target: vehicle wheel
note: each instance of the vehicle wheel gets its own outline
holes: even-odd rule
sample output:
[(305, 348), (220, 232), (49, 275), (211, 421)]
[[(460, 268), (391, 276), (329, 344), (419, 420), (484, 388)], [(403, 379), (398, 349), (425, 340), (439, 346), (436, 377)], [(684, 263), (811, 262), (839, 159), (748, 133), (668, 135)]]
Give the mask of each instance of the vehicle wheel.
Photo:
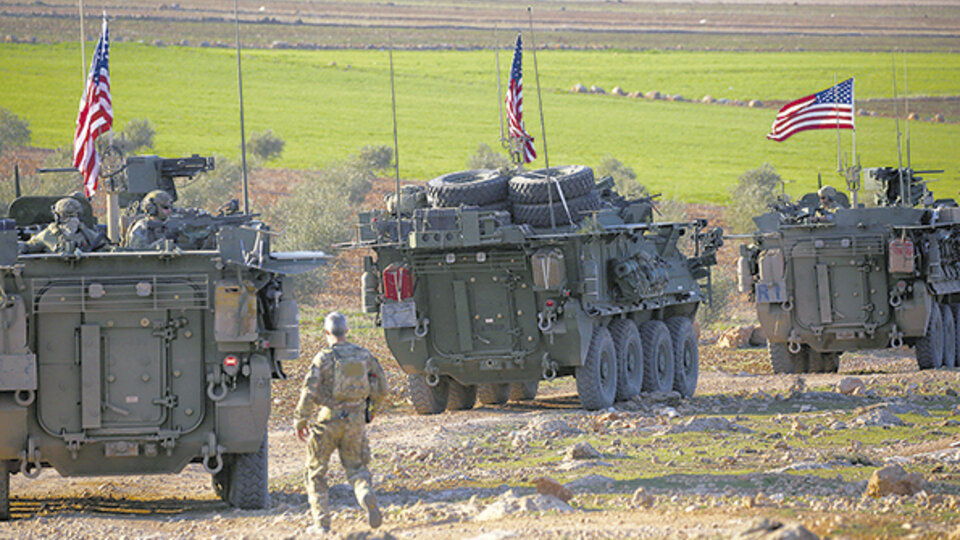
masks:
[(9, 475), (7, 462), (0, 461), (0, 521), (5, 521), (10, 519), (9, 483)]
[(408, 374), (407, 377), (409, 396), (416, 412), (421, 415), (433, 414), (437, 414), (441, 412), (445, 409), (448, 399), (448, 395), (449, 389), (446, 377), (441, 377), (437, 386), (432, 387), (427, 384), (424, 374)]
[(642, 389), (643, 379), (643, 348), (639, 331), (636, 324), (632, 320), (626, 319), (620, 319), (611, 323), (608, 328), (612, 336), (616, 352), (617, 368), (616, 401), (623, 401), (628, 400), (639, 394)]
[(673, 388), (675, 367), (673, 355), (673, 348), (669, 330), (664, 322), (657, 320), (644, 322), (640, 327), (644, 356), (643, 390), (650, 392), (657, 391), (668, 392)]
[(510, 393), (510, 383), (490, 383), (478, 385), (478, 398), (481, 403), (485, 405), (502, 405), (508, 401)]
[(455, 207), (465, 205), (483, 205), (507, 199), (507, 178), (497, 170), (485, 169), (480, 169), (449, 173), (429, 180), (426, 185), (427, 197), (430, 204), (435, 207)]
[(842, 352), (833, 352), (825, 356), (824, 363), (824, 373), (837, 373), (839, 370), (839, 364)]
[(523, 401), (536, 399), (535, 398), (538, 392), (539, 381), (530, 381), (532, 382), (514, 383), (510, 384), (510, 393), (509, 397), (510, 401)]
[(269, 506), (270, 497), (268, 487), (268, 437), (265, 433), (258, 451), (250, 453), (235, 454), (233, 463), (229, 475), (227, 494), (227, 501), (230, 505), (243, 509), (263, 509)]
[(593, 331), (589, 348), (583, 365), (576, 368), (576, 385), (580, 401), (583, 408), (589, 410), (595, 410), (607, 408), (613, 405), (616, 396), (617, 384), (617, 357), (613, 339), (608, 328), (598, 325)]
[[(553, 204), (513, 204), (512, 209), (514, 221), (520, 224), (529, 224), (536, 227), (546, 227), (551, 226), (551, 211), (558, 226), (570, 224), (567, 212), (562, 202), (558, 201)], [(601, 208), (600, 197), (596, 191), (592, 191), (580, 197), (566, 200), (570, 213), (574, 223), (581, 221), (587, 212)]]
[(931, 312), (925, 335), (916, 341), (915, 348), (916, 357), (919, 369), (935, 369), (941, 367), (943, 360), (943, 338), (942, 315), (937, 303), (934, 303)]
[(451, 378), (448, 382), (449, 388), (448, 398), (446, 406), (447, 410), (468, 410), (473, 408), (476, 402), (477, 396), (477, 385), (464, 385)]
[(954, 303), (956, 304), (951, 304), (951, 309), (955, 324), (955, 349), (956, 355), (953, 363), (951, 367), (960, 367), (960, 304)]
[(560, 200), (557, 188), (558, 183), (567, 200), (579, 197), (593, 189), (595, 184), (593, 171), (589, 167), (578, 165), (571, 165), (531, 171), (510, 179), (508, 183), (508, 197), (511, 202), (522, 204), (536, 204), (549, 203), (551, 196), (554, 203)]
[(955, 320), (951, 306), (946, 304), (940, 304), (942, 321), (944, 349), (942, 366), (948, 368), (956, 366), (957, 344), (957, 337), (956, 335), (957, 329)]
[(677, 391), (683, 396), (687, 398), (694, 396), (698, 381), (699, 361), (698, 343), (693, 323), (689, 317), (674, 317), (667, 320), (666, 324), (670, 332), (672, 342), (675, 367), (673, 383), (673, 389)]
[(768, 351), (770, 356), (772, 369), (775, 374), (804, 373), (809, 372), (809, 364), (810, 348), (803, 344), (800, 352), (795, 354), (790, 352), (786, 343), (778, 343), (768, 342)]

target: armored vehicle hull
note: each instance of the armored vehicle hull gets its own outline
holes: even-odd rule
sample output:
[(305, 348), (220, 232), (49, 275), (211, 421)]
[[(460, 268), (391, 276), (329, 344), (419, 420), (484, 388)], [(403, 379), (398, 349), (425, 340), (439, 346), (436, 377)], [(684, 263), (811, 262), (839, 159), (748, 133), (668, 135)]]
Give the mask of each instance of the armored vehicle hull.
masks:
[[(714, 248), (700, 250), (702, 222), (650, 223), (650, 200), (632, 203), (620, 200), (619, 205), (603, 204), (576, 223), (545, 227), (515, 221), (519, 213), (474, 207), (420, 208), (400, 219), (380, 211), (361, 214), (357, 246), (373, 248), (377, 256), (365, 258), (364, 309), (376, 314), (390, 350), (408, 376), (412, 404), (421, 415), (473, 407), (478, 395), (484, 405), (535, 397), (538, 381), (574, 374), (583, 407), (590, 409), (607, 408), (617, 399), (629, 399), (643, 390), (677, 390), (687, 397), (695, 392), (698, 370), (698, 349), (692, 319), (704, 297), (697, 280), (707, 275)], [(699, 257), (684, 256), (678, 248), (678, 241), (694, 237)], [(615, 200), (615, 193), (593, 190), (598, 199)], [(588, 190), (594, 188), (591, 174)]]
[(180, 249), (172, 240), (151, 251), (124, 251), (21, 254), (17, 240), (30, 232), (16, 219), (0, 219), (0, 489), (0, 519), (9, 519), (9, 474), (20, 473), (33, 479), (49, 466), (64, 476), (121, 475), (180, 472), (188, 463), (201, 463), (212, 476), (214, 488), (225, 501), (247, 509), (267, 506), (267, 423), (272, 379), (283, 377), (282, 362), (299, 357), (298, 305), (285, 295), (285, 277), (317, 266), (326, 257), (319, 253), (271, 253), (269, 229), (251, 218), (230, 217), (234, 225), (211, 228), (213, 250)]
[(798, 219), (794, 212), (774, 211), (754, 219), (760, 228), (751, 245), (741, 246), (740, 289), (756, 299), (758, 319), (769, 342), (772, 368), (776, 372), (836, 372), (841, 354), (847, 351), (913, 346), (921, 369), (957, 366), (960, 301), (960, 209), (953, 206), (920, 207), (892, 206), (841, 208), (818, 217), (807, 215)]

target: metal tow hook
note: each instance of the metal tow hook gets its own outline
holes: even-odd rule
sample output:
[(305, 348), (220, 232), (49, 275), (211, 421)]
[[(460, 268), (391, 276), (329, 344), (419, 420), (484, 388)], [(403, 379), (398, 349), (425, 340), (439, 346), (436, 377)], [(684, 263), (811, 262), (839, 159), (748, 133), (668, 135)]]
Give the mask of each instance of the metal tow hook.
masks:
[(219, 384), (217, 381), (217, 377), (215, 372), (211, 372), (207, 374), (208, 384), (206, 390), (206, 394), (211, 401), (218, 402), (223, 400), (226, 396), (229, 390), (227, 380), (221, 376)]
[(538, 312), (538, 321), (537, 325), (539, 330), (544, 333), (548, 332), (552, 327), (552, 325), (555, 319), (555, 315), (551, 316), (549, 315), (545, 316), (543, 312)]
[(414, 330), (414, 335), (418, 338), (422, 338), (426, 336), (428, 332), (430, 322), (429, 318), (424, 317), (422, 320), (418, 321), (416, 326)]
[(892, 348), (900, 348), (903, 344), (903, 332), (899, 331), (896, 325), (893, 326), (889, 334), (890, 340), (890, 344)]
[(425, 381), (429, 387), (435, 387), (440, 383), (439, 370), (432, 358), (427, 360), (424, 369), (425, 373)]
[(20, 461), (20, 472), (27, 478), (33, 479), (38, 477), (42, 471), (41, 458), (41, 451), (37, 449), (33, 437), (28, 437), (26, 450), (21, 450), (18, 454)]
[(544, 380), (551, 381), (556, 378), (558, 365), (557, 362), (550, 359), (549, 353), (544, 353), (541, 361), (542, 373), (542, 377)]
[(895, 308), (900, 306), (902, 303), (902, 296), (898, 294), (892, 294), (889, 299), (889, 302), (890, 306)]
[[(217, 444), (215, 433), (211, 432), (208, 436), (208, 443), (202, 446), (203, 461), (203, 465), (206, 471), (211, 474), (216, 474), (223, 469), (224, 464), (222, 455), (226, 448)], [(209, 462), (211, 458), (215, 458), (215, 466), (211, 467)]]
[(788, 349), (791, 353), (796, 354), (800, 352), (802, 347), (799, 337), (797, 335), (795, 330), (793, 330), (788, 338)]

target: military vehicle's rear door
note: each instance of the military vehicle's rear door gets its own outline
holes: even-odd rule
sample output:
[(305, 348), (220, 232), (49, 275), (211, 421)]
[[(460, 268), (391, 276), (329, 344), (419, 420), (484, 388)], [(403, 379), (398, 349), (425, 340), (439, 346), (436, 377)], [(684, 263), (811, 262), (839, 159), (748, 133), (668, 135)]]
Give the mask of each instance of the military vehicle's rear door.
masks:
[(792, 244), (790, 258), (797, 320), (804, 327), (810, 329), (834, 328), (837, 339), (852, 339), (856, 336), (850, 333), (882, 324), (890, 316), (886, 300), (887, 286), (885, 274), (882, 270), (884, 251), (883, 239), (878, 236), (845, 237), (828, 237), (803, 239)]
[[(39, 278), (32, 281), (38, 337), (37, 354), (41, 383), (38, 393), (38, 416), (42, 425), (53, 434), (153, 433), (160, 428), (184, 432), (194, 428), (203, 419), (203, 318), (208, 299), (207, 276), (153, 276), (131, 277), (75, 278)], [(57, 340), (46, 336), (61, 336)]]

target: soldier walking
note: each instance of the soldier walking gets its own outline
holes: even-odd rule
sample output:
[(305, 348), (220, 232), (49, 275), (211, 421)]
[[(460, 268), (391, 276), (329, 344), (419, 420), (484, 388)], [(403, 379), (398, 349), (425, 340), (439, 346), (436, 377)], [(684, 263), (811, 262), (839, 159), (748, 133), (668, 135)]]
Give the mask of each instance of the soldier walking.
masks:
[(357, 501), (367, 512), (369, 525), (374, 529), (380, 526), (382, 518), (371, 484), (371, 476), (367, 468), (370, 458), (370, 450), (364, 427), (366, 422), (384, 406), (389, 391), (380, 363), (366, 348), (345, 341), (348, 328), (346, 318), (338, 312), (332, 312), (325, 317), (324, 326), (328, 346), (316, 355), (306, 376), (294, 417), (297, 436), (303, 442), (307, 442), (306, 485), (314, 525), (325, 531), (329, 531), (331, 523), (329, 508), (328, 487), (325, 479), (331, 454), (337, 449), (348, 479), (352, 483)]

